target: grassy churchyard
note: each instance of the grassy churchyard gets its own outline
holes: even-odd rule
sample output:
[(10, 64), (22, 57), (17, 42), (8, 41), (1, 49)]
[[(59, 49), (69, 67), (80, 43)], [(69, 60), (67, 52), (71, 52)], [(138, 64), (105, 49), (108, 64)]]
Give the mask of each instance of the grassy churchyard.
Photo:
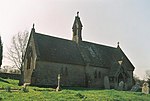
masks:
[(22, 87), (17, 85), (18, 84), (18, 80), (4, 79), (0, 78), (0, 101), (150, 101), (150, 94), (146, 95), (141, 93), (141, 92), (120, 91), (114, 90), (102, 90), (94, 89), (96, 90), (84, 88), (63, 88), (62, 91), (56, 92), (55, 89), (51, 88), (43, 88), (27, 86), (27, 90), (23, 90)]

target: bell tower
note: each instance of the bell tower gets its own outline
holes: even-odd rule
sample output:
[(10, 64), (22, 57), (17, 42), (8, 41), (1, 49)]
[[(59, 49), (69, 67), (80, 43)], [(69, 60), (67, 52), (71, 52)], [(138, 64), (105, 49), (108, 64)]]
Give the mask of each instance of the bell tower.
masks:
[(72, 40), (76, 42), (77, 43), (81, 42), (82, 40), (82, 26), (83, 28), (81, 21), (80, 22), (79, 12), (77, 12), (77, 16), (75, 16), (75, 18), (72, 29), (73, 33), (73, 35)]

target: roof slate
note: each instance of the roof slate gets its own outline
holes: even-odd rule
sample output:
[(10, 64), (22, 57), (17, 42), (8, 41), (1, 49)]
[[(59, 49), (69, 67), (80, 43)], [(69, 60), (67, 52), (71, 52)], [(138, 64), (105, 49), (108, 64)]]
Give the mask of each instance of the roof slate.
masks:
[[(41, 61), (56, 62), (60, 63), (77, 64), (82, 65), (91, 64), (89, 65), (105, 68), (111, 68), (115, 62), (118, 62), (123, 56), (124, 58), (123, 63), (128, 67), (131, 69), (134, 69), (134, 67), (132, 64), (123, 52), (120, 47), (118, 47), (116, 48), (102, 45), (89, 42), (83, 41), (78, 44), (76, 42), (69, 40), (58, 38), (38, 33), (34, 33), (33, 38), (34, 36), (35, 43), (37, 48), (39, 52), (39, 56), (38, 57)], [(115, 71), (115, 67), (113, 67), (114, 69)]]
[(64, 63), (77, 64), (84, 65), (84, 63), (79, 51), (77, 47), (77, 44), (75, 42), (63, 39), (50, 36), (44, 35), (39, 33), (35, 33), (34, 35), (34, 39), (37, 47), (38, 47), (39, 51), (39, 55), (40, 55), (38, 58), (43, 61), (48, 61)]

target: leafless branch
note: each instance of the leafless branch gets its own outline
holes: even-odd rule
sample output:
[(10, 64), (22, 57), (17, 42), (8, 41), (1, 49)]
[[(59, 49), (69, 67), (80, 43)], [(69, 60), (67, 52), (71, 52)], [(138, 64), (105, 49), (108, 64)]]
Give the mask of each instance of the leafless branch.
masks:
[(6, 49), (8, 50), (7, 54), (8, 56), (7, 57), (14, 65), (16, 67), (20, 70), (22, 69), (21, 66), (23, 58), (23, 56), (25, 53), (25, 51), (28, 39), (28, 34), (29, 36), (28, 31), (23, 31), (25, 32), (20, 32), (16, 34), (18, 35), (14, 35), (12, 38), (12, 42), (10, 47)]

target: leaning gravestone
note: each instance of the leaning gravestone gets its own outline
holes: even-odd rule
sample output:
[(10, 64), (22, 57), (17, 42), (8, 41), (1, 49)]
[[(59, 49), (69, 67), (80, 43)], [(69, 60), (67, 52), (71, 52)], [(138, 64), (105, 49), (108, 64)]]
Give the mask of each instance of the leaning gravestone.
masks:
[(140, 84), (138, 82), (132, 87), (131, 91), (137, 92), (140, 88)]
[(105, 89), (110, 89), (110, 85), (108, 76), (105, 76), (104, 79), (104, 85)]
[(149, 84), (145, 82), (143, 85), (142, 89), (142, 93), (147, 94), (149, 94), (149, 86), (148, 88)]

